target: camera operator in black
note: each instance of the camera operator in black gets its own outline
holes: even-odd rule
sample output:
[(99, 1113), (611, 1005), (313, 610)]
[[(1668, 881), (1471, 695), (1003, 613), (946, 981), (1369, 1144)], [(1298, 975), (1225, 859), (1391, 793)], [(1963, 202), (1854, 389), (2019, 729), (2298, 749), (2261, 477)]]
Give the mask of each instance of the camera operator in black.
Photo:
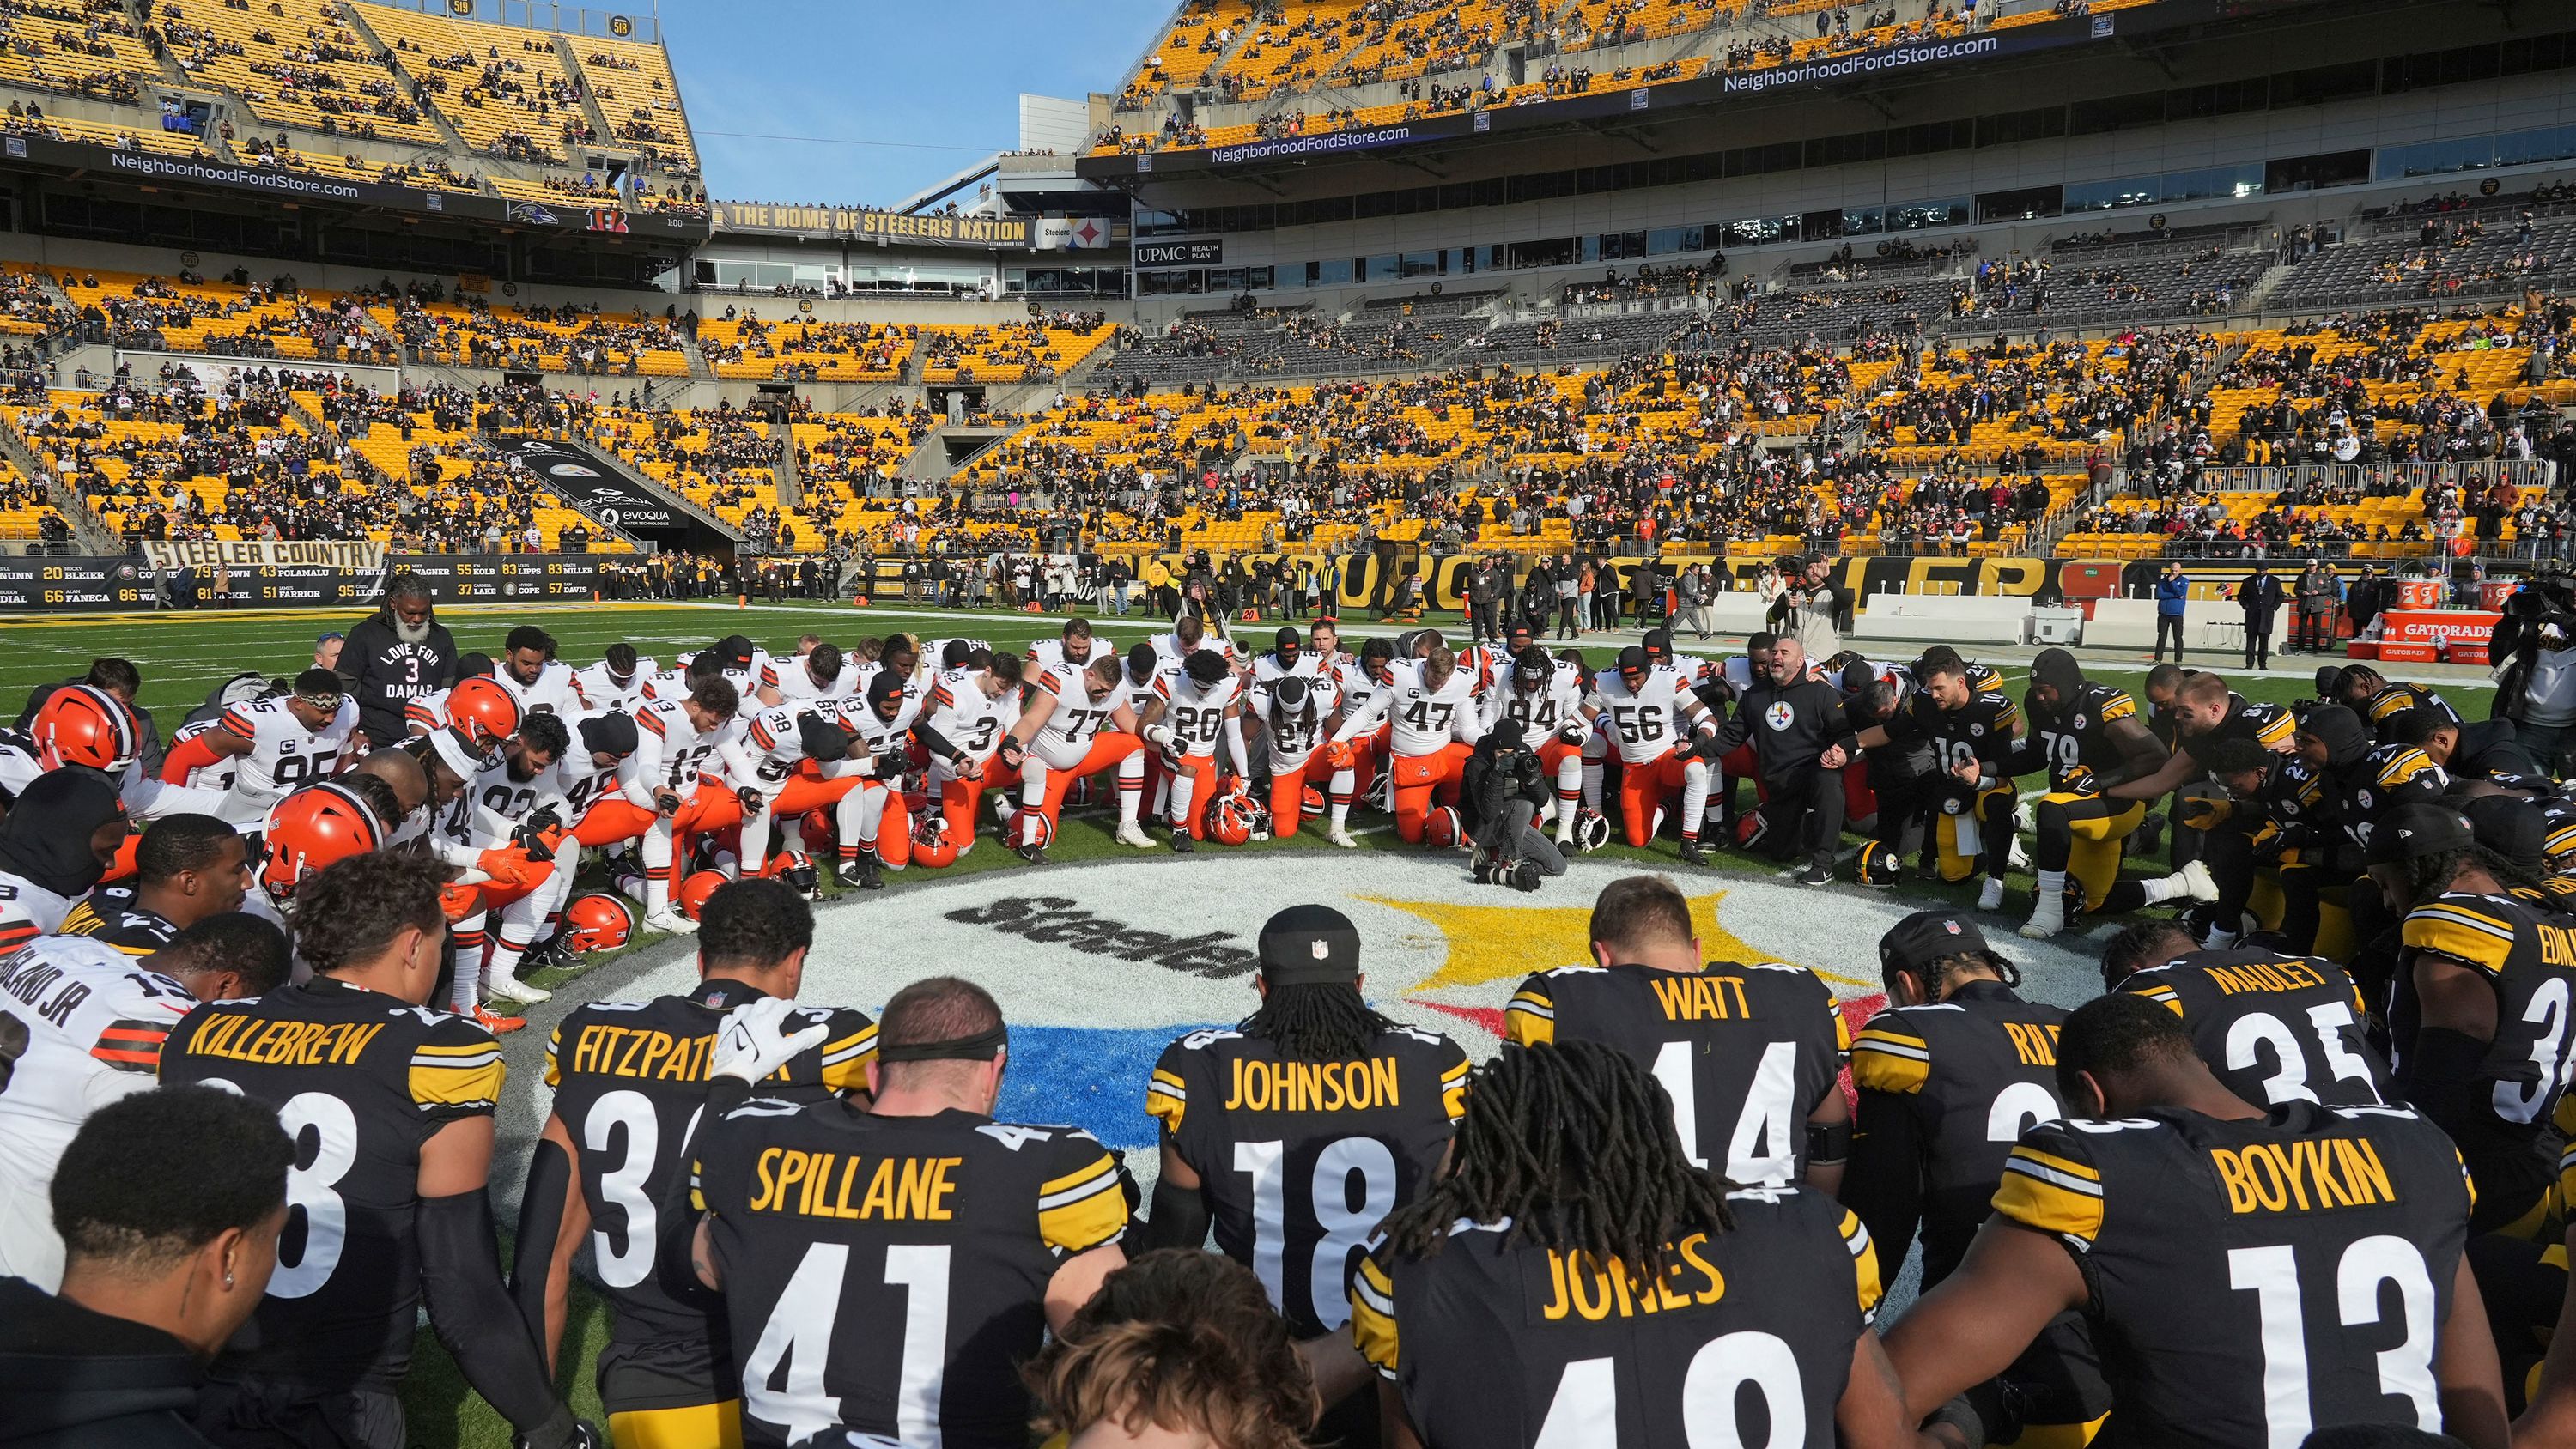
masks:
[(2493, 696), (2491, 716), (2514, 720), (2520, 742), (2546, 772), (2563, 776), (2576, 749), (2576, 581), (2554, 572), (2532, 580), (2505, 601), (2490, 642), (2490, 657), (2507, 661)]
[(1507, 884), (1524, 891), (1535, 891), (1542, 877), (1564, 875), (1567, 862), (1538, 822), (1548, 819), (1556, 801), (1553, 782), (1527, 744), (1520, 723), (1506, 716), (1478, 741), (1462, 770), (1460, 805), (1475, 846), (1474, 871), (1478, 883)]

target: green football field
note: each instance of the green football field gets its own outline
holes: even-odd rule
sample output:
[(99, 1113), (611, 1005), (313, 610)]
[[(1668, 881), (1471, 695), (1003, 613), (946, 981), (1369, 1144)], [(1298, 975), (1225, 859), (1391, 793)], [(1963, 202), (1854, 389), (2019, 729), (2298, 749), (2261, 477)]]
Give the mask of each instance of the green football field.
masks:
[[(117, 655), (134, 661), (146, 681), (141, 703), (154, 710), (165, 734), (213, 688), (243, 669), (288, 676), (308, 665), (315, 634), (354, 623), (354, 613), (235, 612), (216, 615), (161, 614), (100, 619), (44, 618), (0, 622), (0, 703), (13, 715), (28, 690), (39, 683), (77, 676), (94, 656)], [(933, 636), (969, 635), (1014, 648), (1060, 631), (1061, 617), (819, 605), (753, 607), (596, 604), (451, 606), (440, 611), (461, 649), (496, 653), (508, 628), (534, 622), (554, 634), (562, 657), (578, 666), (596, 660), (604, 646), (623, 639), (666, 660), (736, 631), (783, 656), (809, 630), (842, 643), (898, 629)], [(413, 1442), (431, 1448), (506, 1449), (510, 1436), (503, 1421), (465, 1387), (449, 1356), (425, 1329), (406, 1388)], [(577, 1280), (558, 1378), (578, 1413), (596, 1420), (600, 1411), (590, 1366), (607, 1335), (600, 1302)], [(1066, 863), (1125, 854), (1112, 840), (1106, 811), (1069, 815), (1050, 854)], [(2239, 684), (2249, 698), (2284, 703), (2312, 692), (2297, 659), (2281, 661), (2282, 672)], [(1027, 869), (1006, 851), (985, 848), (938, 875), (917, 871), (889, 879), (895, 892), (960, 872)], [(1098, 620), (1098, 633), (1121, 647), (1164, 627), (1160, 620)], [(2093, 676), (2135, 690), (2144, 671), (2133, 659), (2088, 661)], [(1901, 888), (1926, 904), (1971, 902), (1974, 890), (1931, 882)], [(1605, 855), (1677, 867), (1674, 843), (1660, 840), (1642, 851), (1614, 845)], [(1720, 853), (1712, 872), (1769, 878), (1773, 865)], [(568, 971), (537, 975), (563, 1005), (587, 996)], [(1327, 848), (1315, 832), (1244, 848), (1287, 852)], [(534, 1079), (525, 1062), (527, 1041), (543, 1037), (541, 1025), (510, 1039), (515, 1078)], [(1391, 831), (1380, 822), (1360, 834), (1365, 848), (1399, 849)], [(1597, 662), (1634, 635), (1596, 636), (1584, 646)], [(2009, 880), (2014, 902), (2027, 902), (2031, 881), (2019, 873)], [(590, 958), (586, 971), (611, 976), (614, 957)], [(1266, 641), (1270, 626), (1246, 626), (1242, 633)], [(2027, 670), (2005, 662), (2005, 674), (2017, 685)], [(505, 1232), (515, 1213), (514, 1202), (499, 1209)], [(1721, 652), (1713, 642), (1685, 646), (1698, 653)], [(1352, 625), (1352, 635), (1387, 631)], [(1455, 627), (1454, 616), (1429, 621)], [(1888, 646), (1901, 658), (1912, 648)]]

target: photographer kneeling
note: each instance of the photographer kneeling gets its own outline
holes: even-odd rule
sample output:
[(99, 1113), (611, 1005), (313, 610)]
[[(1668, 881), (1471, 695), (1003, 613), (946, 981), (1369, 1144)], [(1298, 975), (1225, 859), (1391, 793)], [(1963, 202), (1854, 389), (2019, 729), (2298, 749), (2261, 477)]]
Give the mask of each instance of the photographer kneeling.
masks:
[(1565, 874), (1565, 859), (1537, 822), (1554, 808), (1554, 785), (1516, 721), (1505, 717), (1485, 733), (1463, 767), (1460, 801), (1475, 845), (1474, 871), (1477, 882), (1508, 884), (1522, 891), (1535, 891), (1543, 877)]

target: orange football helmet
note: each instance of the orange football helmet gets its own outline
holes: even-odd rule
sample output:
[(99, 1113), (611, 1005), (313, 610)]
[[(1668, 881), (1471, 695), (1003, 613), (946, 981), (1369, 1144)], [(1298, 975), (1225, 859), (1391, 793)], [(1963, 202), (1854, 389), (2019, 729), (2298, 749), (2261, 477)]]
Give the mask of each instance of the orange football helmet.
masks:
[(636, 915), (630, 903), (621, 896), (605, 892), (588, 892), (575, 897), (564, 907), (563, 918), (566, 944), (573, 950), (584, 952), (615, 950), (628, 943), (635, 929)]
[(487, 755), (518, 731), (521, 715), (519, 704), (506, 688), (491, 678), (476, 675), (459, 681), (449, 693), (445, 707), (448, 723), (475, 749)]
[(31, 721), (30, 732), (39, 749), (39, 758), (49, 767), (60, 765), (82, 766), (121, 776), (135, 761), (140, 748), (139, 731), (129, 707), (101, 688), (84, 685), (67, 685), (53, 692)]
[(386, 828), (357, 794), (335, 783), (321, 782), (290, 793), (271, 810), (264, 829), (266, 855), (258, 879), (273, 903), (286, 902), (303, 875), (345, 858), (379, 849), (384, 844)]
[(1304, 816), (1311, 819), (1323, 816), (1328, 813), (1328, 801), (1324, 791), (1312, 786), (1306, 786), (1302, 792), (1301, 811)]
[(1268, 829), (1267, 812), (1253, 798), (1239, 779), (1233, 788), (1210, 802), (1204, 828), (1205, 838), (1230, 846), (1243, 845), (1257, 838), (1267, 838)]
[(949, 839), (945, 819), (935, 815), (924, 818), (912, 845), (910, 863), (936, 869), (954, 864), (960, 853), (958, 845)]
[(1424, 843), (1435, 849), (1452, 849), (1463, 844), (1463, 829), (1460, 814), (1454, 807), (1440, 806), (1434, 808), (1427, 816), (1424, 827)]
[(692, 872), (683, 879), (676, 894), (676, 902), (684, 915), (691, 920), (696, 920), (707, 901), (720, 889), (731, 882), (731, 878), (720, 870), (706, 869)]

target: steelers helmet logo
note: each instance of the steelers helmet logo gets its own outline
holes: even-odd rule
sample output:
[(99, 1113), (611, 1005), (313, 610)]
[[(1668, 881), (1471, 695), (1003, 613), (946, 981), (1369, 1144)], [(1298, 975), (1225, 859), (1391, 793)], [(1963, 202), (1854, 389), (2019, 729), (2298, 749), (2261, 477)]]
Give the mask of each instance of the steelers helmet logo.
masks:
[(1788, 729), (1794, 720), (1794, 711), (1791, 705), (1785, 701), (1775, 701), (1766, 708), (1764, 715), (1765, 723), (1775, 731)]

